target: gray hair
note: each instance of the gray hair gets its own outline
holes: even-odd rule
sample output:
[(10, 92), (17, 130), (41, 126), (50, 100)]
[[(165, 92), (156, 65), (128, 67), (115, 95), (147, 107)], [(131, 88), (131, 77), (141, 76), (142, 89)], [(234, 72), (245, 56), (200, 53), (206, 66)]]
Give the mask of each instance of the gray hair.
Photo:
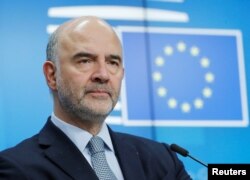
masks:
[(53, 32), (49, 38), (46, 50), (46, 57), (48, 61), (56, 62), (57, 56), (58, 44), (59, 30), (57, 30)]

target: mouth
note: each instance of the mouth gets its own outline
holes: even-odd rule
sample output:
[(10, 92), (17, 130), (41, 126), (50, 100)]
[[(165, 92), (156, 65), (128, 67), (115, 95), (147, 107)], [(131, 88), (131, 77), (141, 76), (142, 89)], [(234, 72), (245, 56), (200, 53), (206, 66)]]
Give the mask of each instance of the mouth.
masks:
[(89, 90), (91, 91), (87, 91), (86, 93), (91, 95), (93, 97), (100, 98), (104, 98), (111, 97), (111, 96), (110, 92), (109, 92), (105, 90)]

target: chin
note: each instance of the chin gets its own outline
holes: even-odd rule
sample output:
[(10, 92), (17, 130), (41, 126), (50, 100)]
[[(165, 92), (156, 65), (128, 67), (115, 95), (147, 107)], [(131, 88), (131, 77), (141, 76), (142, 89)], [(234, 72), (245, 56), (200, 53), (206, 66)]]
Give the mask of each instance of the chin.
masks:
[(103, 112), (103, 113), (112, 111), (113, 107), (113, 105), (111, 101), (110, 100), (108, 101), (103, 101), (93, 102), (89, 103), (89, 108), (93, 110), (93, 111), (100, 112), (100, 113)]
[(113, 110), (109, 108), (107, 109), (96, 109), (93, 111), (97, 114), (104, 116), (108, 116), (111, 111)]

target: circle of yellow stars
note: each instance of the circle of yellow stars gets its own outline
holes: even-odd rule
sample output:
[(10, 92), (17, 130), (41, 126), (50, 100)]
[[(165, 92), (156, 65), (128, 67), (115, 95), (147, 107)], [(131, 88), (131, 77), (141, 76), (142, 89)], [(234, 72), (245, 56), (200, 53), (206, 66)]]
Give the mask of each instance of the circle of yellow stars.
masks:
[[(183, 113), (190, 113), (193, 108), (196, 109), (202, 109), (204, 106), (204, 99), (208, 99), (212, 97), (213, 93), (213, 91), (210, 86), (205, 86), (201, 91), (202, 97), (198, 97), (192, 100), (192, 102), (182, 102), (174, 97), (169, 97), (167, 100), (167, 104), (168, 108), (173, 109), (180, 108)], [(200, 55), (200, 48), (194, 45), (189, 48), (190, 47), (187, 47), (186, 43), (182, 41), (179, 41), (175, 47), (170, 45), (166, 45), (163, 50), (165, 55), (168, 56), (172, 56), (175, 52), (178, 53), (188, 52), (190, 56), (195, 57), (201, 56)], [(199, 60), (200, 67), (208, 70), (211, 65), (211, 61), (208, 57), (202, 56)], [(215, 80), (215, 76), (212, 71), (207, 71), (204, 75), (204, 81), (208, 84), (212, 84)], [(167, 96), (168, 92), (167, 88), (163, 86), (159, 86), (157, 90), (157, 95), (162, 98)], [(157, 56), (154, 61), (155, 65), (160, 68), (164, 66), (165, 64), (165, 59), (161, 56)], [(161, 82), (163, 78), (162, 72), (156, 71), (152, 74), (154, 82)]]

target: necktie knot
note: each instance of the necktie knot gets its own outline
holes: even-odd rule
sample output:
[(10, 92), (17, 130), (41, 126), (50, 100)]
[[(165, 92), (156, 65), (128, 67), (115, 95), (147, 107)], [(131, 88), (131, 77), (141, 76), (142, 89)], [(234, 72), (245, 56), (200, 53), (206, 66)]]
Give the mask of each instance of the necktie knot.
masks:
[(99, 137), (98, 136), (94, 136), (90, 139), (89, 144), (89, 150), (91, 154), (91, 155), (95, 154), (99, 152), (104, 152), (104, 144), (103, 140)]

